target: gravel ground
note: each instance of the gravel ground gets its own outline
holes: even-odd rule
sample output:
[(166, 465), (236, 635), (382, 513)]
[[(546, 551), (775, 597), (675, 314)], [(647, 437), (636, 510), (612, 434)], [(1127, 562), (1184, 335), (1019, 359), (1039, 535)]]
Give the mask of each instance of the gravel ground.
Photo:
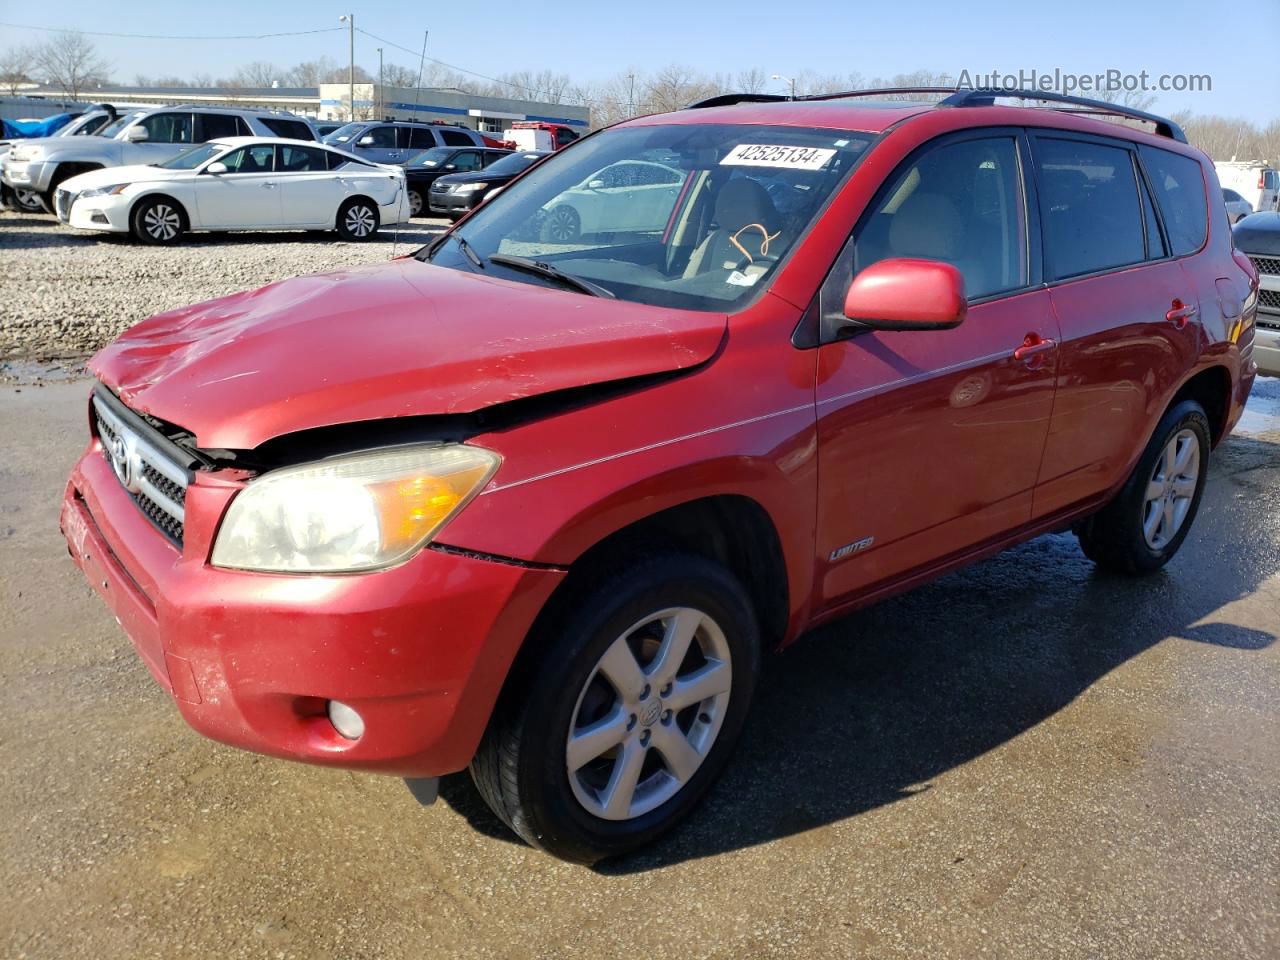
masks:
[(294, 276), (382, 260), (415, 249), (447, 225), (446, 221), (418, 221), (400, 228), (398, 243), (389, 230), (367, 243), (342, 243), (335, 235), (294, 232), (223, 234), (194, 234), (173, 248), (146, 247), (118, 236), (74, 231), (51, 217), (0, 211), (0, 347), (0, 374), (29, 362), (63, 358), (80, 360), (117, 336), (123, 329), (153, 314)]

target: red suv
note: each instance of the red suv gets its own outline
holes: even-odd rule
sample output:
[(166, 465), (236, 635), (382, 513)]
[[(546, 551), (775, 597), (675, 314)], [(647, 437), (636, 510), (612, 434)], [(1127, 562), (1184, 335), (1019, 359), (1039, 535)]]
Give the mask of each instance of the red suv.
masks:
[(1070, 112), (1119, 108), (1075, 100), (1041, 109), (999, 104), (1002, 94), (967, 90), (937, 103), (868, 103), (861, 93), (798, 101), (737, 96), (616, 125), (553, 154), (412, 258), (291, 280), (147, 319), (94, 357), (89, 446), (71, 475), (60, 519), (72, 553), (189, 723), (208, 737), (278, 757), (428, 780), (467, 768), (494, 811), (531, 844), (569, 860), (590, 861), (644, 844), (686, 814), (720, 772), (741, 730), (765, 656), (819, 623), (1045, 532), (1072, 529), (1098, 566), (1132, 575), (1158, 570), (1177, 552), (1196, 515), (1211, 449), (1234, 427), (1250, 389), (1257, 274), (1233, 248), (1214, 168), (1173, 123), (1141, 113), (1155, 133)]

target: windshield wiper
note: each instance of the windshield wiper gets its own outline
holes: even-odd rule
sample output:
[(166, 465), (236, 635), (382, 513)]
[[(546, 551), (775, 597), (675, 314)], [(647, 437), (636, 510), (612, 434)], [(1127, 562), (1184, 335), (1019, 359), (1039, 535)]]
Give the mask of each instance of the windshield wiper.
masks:
[(439, 248), (446, 242), (451, 239), (457, 242), (459, 249), (476, 268), (484, 269), (484, 261), (461, 235), (446, 232), (435, 238), (424, 247), (416, 258), (423, 261), (430, 262)]
[(547, 263), (520, 256), (496, 253), (489, 256), (489, 262), (520, 270), (555, 281), (564, 286), (572, 287), (589, 295), (613, 299), (617, 296), (611, 291), (591, 281), (566, 273)]

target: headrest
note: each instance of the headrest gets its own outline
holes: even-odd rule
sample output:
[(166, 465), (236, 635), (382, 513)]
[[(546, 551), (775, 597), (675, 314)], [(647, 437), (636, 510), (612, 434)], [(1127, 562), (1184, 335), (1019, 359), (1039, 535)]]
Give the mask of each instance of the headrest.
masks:
[(720, 190), (715, 201), (715, 221), (721, 229), (732, 232), (750, 224), (761, 224), (770, 234), (780, 226), (780, 218), (774, 205), (766, 190), (757, 181), (747, 178), (729, 180)]

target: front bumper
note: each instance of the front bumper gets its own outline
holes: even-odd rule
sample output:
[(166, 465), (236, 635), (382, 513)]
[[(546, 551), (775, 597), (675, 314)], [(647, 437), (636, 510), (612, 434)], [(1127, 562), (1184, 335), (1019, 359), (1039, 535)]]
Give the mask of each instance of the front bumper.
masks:
[(6, 156), (4, 163), (0, 168), (0, 179), (9, 187), (43, 192), (48, 189), (56, 164), (40, 160), (16, 161)]
[(428, 205), (431, 212), (447, 214), (464, 214), (473, 209), (479, 202), (485, 191), (475, 191), (468, 193), (460, 194), (451, 192), (445, 193), (431, 192), (428, 196)]
[(1280, 315), (1260, 313), (1255, 323), (1254, 334), (1253, 359), (1261, 375), (1280, 377)]
[[(205, 473), (188, 489), (185, 543), (181, 550), (153, 527), (117, 480), (95, 439), (72, 472), (59, 518), (72, 557), (123, 626), (155, 679), (170, 693), (187, 723), (206, 736), (242, 748), (298, 761), (426, 778), (463, 769), (473, 755), (516, 650), (563, 573), (426, 548), (400, 567), (363, 575), (290, 577), (215, 569), (206, 563), (215, 528), (240, 482)], [(330, 698), (351, 705), (365, 718), (365, 734), (355, 742), (342, 738), (328, 721), (324, 708)]]
[(132, 200), (121, 196), (99, 196), (83, 198), (61, 187), (55, 192), (54, 209), (59, 219), (73, 228), (98, 231), (127, 232), (129, 228), (129, 213)]

